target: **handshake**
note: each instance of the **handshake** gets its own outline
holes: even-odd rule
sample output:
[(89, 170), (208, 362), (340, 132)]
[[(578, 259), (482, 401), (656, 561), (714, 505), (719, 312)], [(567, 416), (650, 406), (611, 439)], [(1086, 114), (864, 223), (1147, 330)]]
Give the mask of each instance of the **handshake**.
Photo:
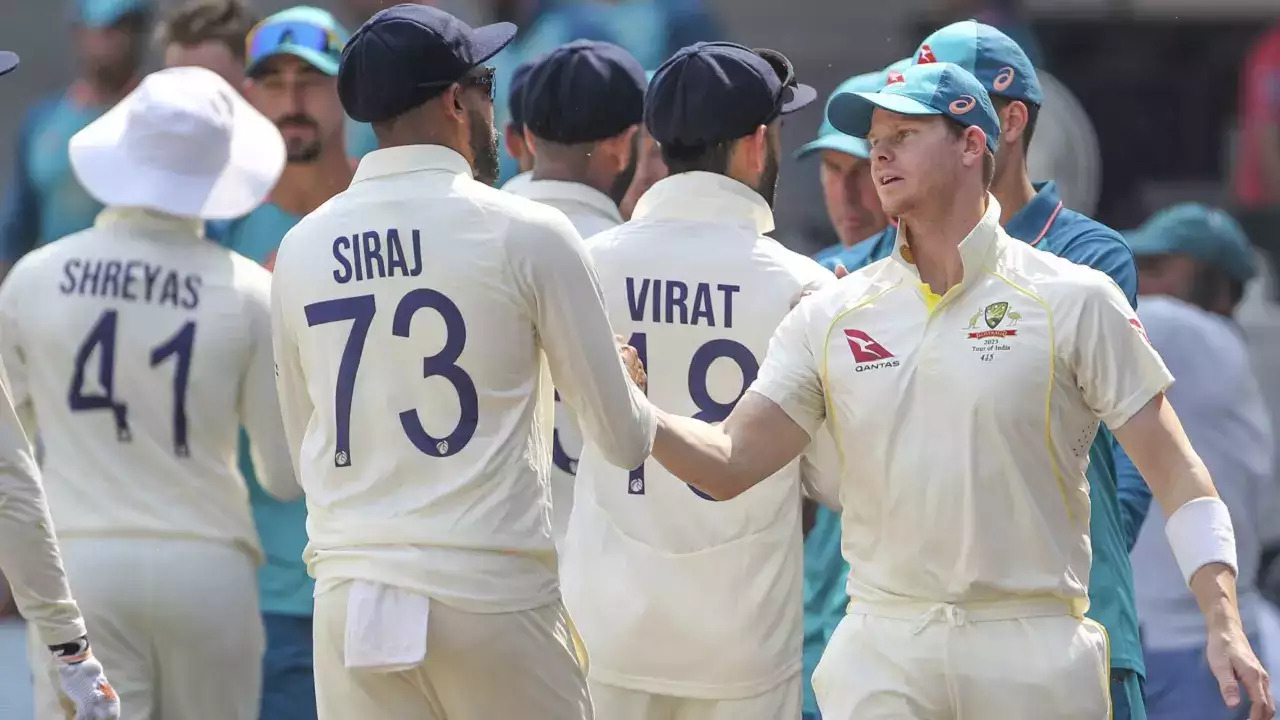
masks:
[(643, 364), (636, 349), (626, 343), (626, 338), (620, 335), (615, 335), (614, 338), (624, 365), (632, 381), (643, 391), (647, 391), (647, 375)]

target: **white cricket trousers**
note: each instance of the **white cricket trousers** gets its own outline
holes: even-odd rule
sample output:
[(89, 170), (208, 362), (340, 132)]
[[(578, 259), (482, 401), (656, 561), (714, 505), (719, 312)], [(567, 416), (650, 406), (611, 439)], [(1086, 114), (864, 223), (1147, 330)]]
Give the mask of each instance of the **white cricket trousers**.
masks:
[(798, 673), (781, 685), (757, 696), (742, 698), (713, 700), (659, 695), (588, 681), (597, 718), (601, 720), (799, 720), (802, 707), (802, 675)]
[[(72, 591), (83, 614), (93, 651), (121, 699), (122, 720), (258, 720), (265, 634), (258, 608), (255, 560), (244, 550), (218, 541), (151, 537), (147, 538), (61, 538), (62, 556)], [(68, 716), (61, 707), (55, 669), (49, 651), (30, 631), (28, 642), (35, 683), (36, 720), (65, 720)]]
[(854, 602), (833, 635), (811, 679), (823, 720), (1108, 720), (1110, 715), (1108, 639), (1100, 624), (1072, 617), (1064, 601), (1004, 603), (977, 608), (943, 604), (874, 605)]
[(314, 624), (314, 663), (319, 720), (594, 720), (582, 663), (575, 648), (576, 634), (561, 601), (534, 609), (507, 613), (470, 613), (431, 599), (429, 606), (425, 659), (410, 668), (397, 670), (347, 669), (346, 662), (348, 595), (354, 583), (346, 583), (316, 597)]

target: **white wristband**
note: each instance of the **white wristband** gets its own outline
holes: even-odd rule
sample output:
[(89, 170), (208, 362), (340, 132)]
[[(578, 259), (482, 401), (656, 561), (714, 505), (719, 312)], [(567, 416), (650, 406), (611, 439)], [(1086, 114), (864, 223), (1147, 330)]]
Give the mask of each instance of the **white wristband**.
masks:
[(1192, 500), (1183, 505), (1170, 516), (1166, 523), (1166, 534), (1174, 555), (1187, 583), (1198, 569), (1210, 563), (1222, 563), (1230, 567), (1234, 573), (1238, 573), (1236, 545), (1232, 522), (1228, 508), (1220, 499), (1212, 497), (1201, 497)]

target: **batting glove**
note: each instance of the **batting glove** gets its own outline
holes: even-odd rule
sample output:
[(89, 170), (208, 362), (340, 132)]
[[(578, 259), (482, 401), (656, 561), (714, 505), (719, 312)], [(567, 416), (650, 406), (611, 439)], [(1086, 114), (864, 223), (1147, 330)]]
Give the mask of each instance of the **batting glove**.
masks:
[(75, 720), (118, 720), (120, 716), (120, 703), (116, 693), (105, 677), (102, 665), (92, 654), (87, 637), (83, 637), (74, 642), (50, 647), (57, 661), (57, 669), (62, 692), (71, 700), (75, 707)]

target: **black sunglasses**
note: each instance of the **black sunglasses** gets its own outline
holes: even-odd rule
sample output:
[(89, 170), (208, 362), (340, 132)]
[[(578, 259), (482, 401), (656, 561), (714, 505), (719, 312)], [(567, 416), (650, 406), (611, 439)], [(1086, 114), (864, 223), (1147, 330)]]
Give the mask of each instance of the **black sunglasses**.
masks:
[(470, 73), (462, 78), (459, 83), (465, 86), (473, 86), (478, 87), (486, 91), (490, 101), (494, 101), (496, 96), (496, 71), (494, 67), (488, 66), (480, 68), (478, 72)]
[(782, 107), (789, 95), (798, 85), (793, 65), (786, 56), (777, 51), (764, 48), (757, 48), (752, 51), (766, 61), (774, 71), (780, 81), (780, 88), (775, 99), (776, 107)]

